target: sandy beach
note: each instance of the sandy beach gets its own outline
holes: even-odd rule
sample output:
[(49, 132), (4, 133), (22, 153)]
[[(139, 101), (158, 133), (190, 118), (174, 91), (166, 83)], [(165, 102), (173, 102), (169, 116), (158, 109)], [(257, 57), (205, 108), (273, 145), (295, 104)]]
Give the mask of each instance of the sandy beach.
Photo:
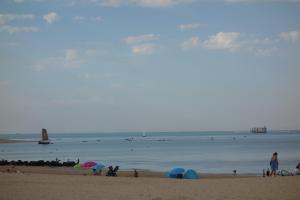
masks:
[[(81, 199), (97, 199), (126, 200), (130, 199), (143, 200), (171, 200), (205, 199), (209, 200), (226, 199), (231, 199), (257, 200), (261, 199), (284, 200), (298, 200), (300, 196), (300, 176), (280, 177), (282, 176), (264, 178), (262, 177), (249, 177), (245, 176), (239, 177), (217, 175), (210, 177), (210, 176), (197, 180), (193, 180), (173, 179), (163, 178), (163, 173), (146, 171), (140, 173), (141, 177), (133, 178), (131, 172), (126, 172), (118, 173), (119, 177), (94, 176), (84, 170), (77, 170), (70, 168), (27, 167), (15, 167), (1, 166), (0, 171), (0, 199), (7, 200), (13, 200), (17, 199), (32, 200), (43, 199), (47, 200), (60, 199), (68, 200)], [(6, 169), (10, 169), (8, 173)]]

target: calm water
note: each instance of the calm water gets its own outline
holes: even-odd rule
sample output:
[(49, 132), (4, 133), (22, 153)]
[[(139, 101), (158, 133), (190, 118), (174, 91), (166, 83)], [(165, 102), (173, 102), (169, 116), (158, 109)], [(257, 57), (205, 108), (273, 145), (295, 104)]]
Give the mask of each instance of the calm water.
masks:
[[(162, 171), (166, 171), (174, 167), (192, 168), (200, 172), (219, 173), (232, 173), (232, 169), (237, 169), (241, 173), (261, 173), (262, 169), (268, 167), (269, 160), (273, 152), (277, 151), (279, 155), (280, 169), (293, 170), (298, 162), (300, 162), (300, 131), (296, 132), (271, 132), (261, 135), (257, 135), (246, 132), (182, 132), (146, 133), (147, 137), (142, 137), (142, 133), (84, 134), (49, 134), (51, 141), (55, 144), (47, 145), (40, 145), (32, 143), (0, 144), (0, 159), (15, 160), (38, 160), (42, 159), (47, 160), (53, 160), (57, 158), (64, 161), (69, 160), (77, 160), (78, 157), (81, 162), (88, 161), (95, 161), (103, 163), (105, 165), (118, 165), (123, 169), (132, 169), (132, 168)], [(19, 139), (28, 140), (36, 140), (40, 139), (40, 134), (0, 134), (1, 138)]]

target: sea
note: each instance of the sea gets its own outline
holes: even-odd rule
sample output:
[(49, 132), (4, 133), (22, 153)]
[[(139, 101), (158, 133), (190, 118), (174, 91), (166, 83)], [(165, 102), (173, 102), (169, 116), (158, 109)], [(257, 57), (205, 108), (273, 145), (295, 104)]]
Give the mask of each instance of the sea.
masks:
[[(46, 145), (41, 145), (36, 142), (26, 143), (0, 144), (0, 159), (11, 160), (53, 160), (58, 159), (62, 161), (77, 161), (78, 158), (81, 163), (88, 161), (93, 161), (104, 164), (105, 166), (114, 165), (118, 165), (122, 170), (140, 169), (158, 171), (167, 171), (176, 167), (181, 167), (187, 169), (193, 169), (201, 173), (232, 173), (235, 169), (237, 173), (250, 174), (261, 174), (263, 170), (268, 168), (270, 159), (274, 152), (278, 152), (279, 164), (279, 170), (285, 170), (292, 171), (300, 160), (300, 131), (270, 131), (265, 134), (255, 134), (245, 131), (226, 132), (222, 131), (196, 132), (155, 132), (99, 133), (48, 133), (52, 144)], [(41, 134), (0, 134), (0, 138), (19, 140), (36, 141), (40, 139)]]

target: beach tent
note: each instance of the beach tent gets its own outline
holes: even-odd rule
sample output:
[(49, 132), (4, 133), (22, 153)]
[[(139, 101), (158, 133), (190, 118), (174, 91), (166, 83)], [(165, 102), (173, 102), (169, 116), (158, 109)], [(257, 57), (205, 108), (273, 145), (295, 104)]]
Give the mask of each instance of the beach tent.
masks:
[(180, 168), (173, 168), (168, 174), (167, 172), (167, 176), (171, 178), (177, 178), (179, 174), (180, 175), (183, 175), (185, 170), (186, 169)]
[(83, 168), (89, 168), (93, 166), (98, 165), (96, 164), (98, 163), (89, 161), (84, 163), (80, 166)]
[(102, 164), (100, 163), (98, 163), (90, 168), (92, 168), (92, 169), (97, 170), (101, 170), (106, 167)]
[(200, 178), (198, 174), (195, 170), (190, 169), (186, 171), (183, 176), (184, 179), (199, 179)]

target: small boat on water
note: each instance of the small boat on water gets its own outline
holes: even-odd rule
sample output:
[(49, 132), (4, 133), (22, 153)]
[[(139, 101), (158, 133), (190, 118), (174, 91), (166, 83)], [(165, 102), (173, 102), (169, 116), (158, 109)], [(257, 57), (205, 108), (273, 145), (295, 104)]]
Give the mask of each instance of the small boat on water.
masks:
[(42, 131), (42, 139), (37, 143), (40, 144), (50, 144), (50, 141), (48, 136), (47, 129), (43, 128)]
[(143, 130), (142, 137), (147, 137), (145, 130), (144, 132)]

